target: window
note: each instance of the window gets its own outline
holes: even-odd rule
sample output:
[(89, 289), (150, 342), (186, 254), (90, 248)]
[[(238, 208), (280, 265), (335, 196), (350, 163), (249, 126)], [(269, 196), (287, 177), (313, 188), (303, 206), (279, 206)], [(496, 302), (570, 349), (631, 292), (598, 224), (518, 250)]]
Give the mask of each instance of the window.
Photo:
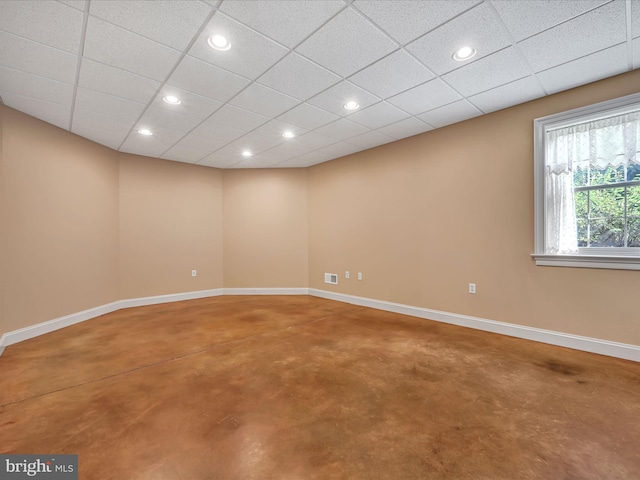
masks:
[(535, 257), (537, 265), (547, 265), (629, 269), (640, 270), (640, 93), (591, 106), (538, 119), (534, 121), (535, 144)]

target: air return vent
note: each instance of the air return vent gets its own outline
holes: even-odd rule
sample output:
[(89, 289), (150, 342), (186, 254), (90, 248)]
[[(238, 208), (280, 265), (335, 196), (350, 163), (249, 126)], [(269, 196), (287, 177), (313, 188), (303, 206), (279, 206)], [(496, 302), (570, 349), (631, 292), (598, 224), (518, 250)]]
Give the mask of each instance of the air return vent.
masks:
[(325, 273), (325, 283), (330, 284), (338, 284), (338, 276), (337, 274)]

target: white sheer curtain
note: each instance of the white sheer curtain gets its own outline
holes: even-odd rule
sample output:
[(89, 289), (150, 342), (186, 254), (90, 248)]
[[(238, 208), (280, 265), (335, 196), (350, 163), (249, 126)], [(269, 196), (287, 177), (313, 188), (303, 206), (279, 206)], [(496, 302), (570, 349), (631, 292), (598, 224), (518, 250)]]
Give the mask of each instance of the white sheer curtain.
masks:
[(591, 121), (559, 129), (546, 131), (545, 192), (546, 236), (545, 240), (546, 254), (572, 254), (578, 252), (573, 177), (574, 169), (592, 167), (596, 168), (615, 167), (622, 165), (640, 164), (640, 111)]

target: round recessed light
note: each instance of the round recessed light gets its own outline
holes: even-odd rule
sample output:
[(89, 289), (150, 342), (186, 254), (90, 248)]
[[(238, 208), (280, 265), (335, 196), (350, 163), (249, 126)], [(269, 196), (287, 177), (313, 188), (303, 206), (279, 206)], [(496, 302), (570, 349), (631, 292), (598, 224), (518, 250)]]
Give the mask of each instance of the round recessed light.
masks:
[(347, 110), (355, 110), (359, 108), (361, 106), (355, 101), (349, 101), (342, 106)]
[(208, 43), (211, 48), (221, 51), (225, 51), (231, 49), (231, 44), (224, 36), (216, 34), (208, 38)]
[(181, 103), (181, 100), (177, 97), (172, 95), (168, 95), (163, 97), (163, 101), (168, 104), (176, 105)]
[(283, 137), (288, 138), (292, 138), (296, 135), (291, 131), (285, 131), (282, 135)]
[(150, 130), (146, 128), (142, 128), (138, 130), (138, 133), (145, 136), (152, 136), (153, 134), (154, 133)]
[(244, 157), (248, 157), (247, 158), (252, 156), (253, 155), (251, 151), (247, 150), (245, 150), (242, 152), (242, 156)]
[(476, 49), (468, 46), (464, 46), (455, 52), (452, 57), (456, 61), (465, 61), (471, 59), (477, 53)]

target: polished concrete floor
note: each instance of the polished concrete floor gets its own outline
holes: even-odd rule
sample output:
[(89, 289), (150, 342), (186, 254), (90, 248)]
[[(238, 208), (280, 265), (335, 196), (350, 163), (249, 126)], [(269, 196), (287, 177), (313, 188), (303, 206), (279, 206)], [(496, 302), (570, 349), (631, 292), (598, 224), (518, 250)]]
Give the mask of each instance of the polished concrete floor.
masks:
[(78, 453), (81, 480), (149, 480), (472, 479), (640, 479), (640, 364), (408, 317), (307, 296), (249, 297), (227, 296), (123, 310), (8, 347), (0, 359), (0, 453)]

